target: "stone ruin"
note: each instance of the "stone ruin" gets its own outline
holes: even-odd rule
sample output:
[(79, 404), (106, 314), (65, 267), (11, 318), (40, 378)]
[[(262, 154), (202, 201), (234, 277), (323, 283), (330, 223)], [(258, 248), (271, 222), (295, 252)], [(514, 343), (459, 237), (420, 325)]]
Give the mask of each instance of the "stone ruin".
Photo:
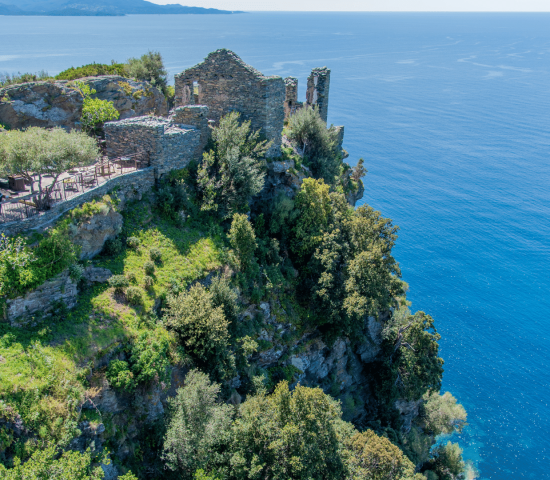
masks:
[[(217, 124), (221, 117), (232, 111), (239, 112), (242, 120), (250, 121), (252, 129), (259, 130), (262, 137), (274, 142), (267, 155), (271, 157), (281, 156), (281, 143), (284, 121), (292, 114), (305, 105), (298, 101), (298, 80), (293, 77), (266, 76), (244, 62), (233, 52), (226, 49), (221, 49), (209, 54), (204, 61), (175, 76), (175, 107), (167, 117), (137, 117), (105, 124), (107, 153), (111, 157), (120, 157), (139, 152), (146, 152), (151, 164), (162, 174), (173, 168), (184, 168), (192, 158), (200, 159), (210, 133), (209, 126)], [(318, 106), (321, 117), (327, 122), (330, 71), (327, 67), (313, 69), (307, 81), (306, 106)]]
[(137, 154), (140, 159), (147, 158), (150, 166), (155, 168), (157, 176), (168, 172), (173, 169), (179, 169), (184, 167), (193, 159), (199, 159), (208, 139), (208, 107), (191, 105), (174, 109), (168, 118), (147, 116), (132, 118), (120, 121), (108, 122), (104, 125), (107, 153), (110, 158), (118, 158)]

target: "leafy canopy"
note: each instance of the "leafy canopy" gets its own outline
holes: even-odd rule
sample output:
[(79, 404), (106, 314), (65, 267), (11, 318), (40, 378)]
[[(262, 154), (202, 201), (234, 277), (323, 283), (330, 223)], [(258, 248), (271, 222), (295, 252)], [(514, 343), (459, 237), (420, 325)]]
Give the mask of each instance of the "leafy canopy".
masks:
[(259, 141), (259, 132), (250, 132), (250, 121), (240, 122), (240, 113), (232, 112), (220, 119), (219, 125), (212, 130), (212, 148), (203, 154), (203, 158), (198, 171), (198, 187), (202, 196), (202, 210), (216, 212), (223, 219), (228, 219), (235, 213), (248, 211), (251, 197), (258, 194), (264, 186), (264, 157), (270, 145), (265, 141)]
[(233, 219), (229, 233), (229, 238), (231, 245), (235, 250), (238, 259), (243, 272), (249, 272), (252, 268), (256, 261), (254, 253), (257, 247), (255, 232), (247, 216), (243, 214), (234, 213)]
[(337, 151), (338, 140), (337, 130), (333, 127), (327, 129), (326, 122), (322, 121), (317, 105), (315, 108), (307, 107), (298, 110), (288, 118), (287, 133), (288, 138), (298, 144), (303, 154), (307, 166), (310, 167), (312, 173), (315, 178), (324, 179), (327, 184), (333, 185), (336, 181), (335, 178), (339, 173), (342, 160), (342, 153)]
[(168, 425), (164, 441), (163, 456), (168, 468), (179, 473), (182, 478), (191, 479), (195, 471), (218, 463), (220, 456), (216, 451), (219, 446), (228, 443), (229, 431), (232, 419), (232, 406), (219, 402), (220, 388), (219, 384), (211, 383), (207, 375), (197, 370), (192, 370), (186, 375), (184, 387), (178, 389), (176, 397), (170, 401)]
[[(22, 175), (31, 185), (34, 192), (33, 178), (32, 174), (38, 174), (38, 187), (40, 195), (38, 202), (39, 207), (49, 207), (51, 194), (61, 174), (74, 168), (89, 165), (95, 161), (99, 153), (96, 141), (81, 132), (73, 131), (69, 133), (60, 128), (56, 128), (48, 130), (37, 127), (31, 127), (23, 131), (14, 130), (3, 133), (0, 137), (0, 169), (1, 173), (12, 175)], [(46, 175), (54, 176), (51, 184), (47, 186), (43, 185), (43, 180)]]
[(223, 378), (233, 372), (234, 358), (229, 350), (229, 339), (228, 322), (224, 314), (222, 306), (214, 307), (213, 294), (205, 289), (202, 285), (196, 284), (189, 290), (168, 298), (168, 308), (166, 312), (166, 325), (174, 331), (180, 343), (197, 364), (205, 370)]
[(104, 477), (103, 469), (99, 466), (93, 467), (92, 464), (93, 460), (89, 450), (82, 454), (77, 451), (65, 451), (58, 460), (57, 455), (57, 449), (51, 446), (44, 449), (35, 451), (29, 460), (23, 464), (16, 456), (13, 469), (6, 469), (0, 462), (0, 475), (3, 480), (19, 480), (23, 479), (34, 480), (50, 479), (65, 480), (98, 480)]
[(74, 82), (75, 88), (81, 95), (83, 98), (82, 115), (80, 119), (83, 131), (91, 133), (96, 133), (98, 129), (104, 122), (118, 119), (120, 115), (114, 106), (113, 102), (91, 97), (97, 93), (95, 89), (93, 89), (82, 81), (78, 80)]
[(149, 51), (149, 52), (143, 55), (139, 58), (129, 58), (124, 68), (126, 75), (137, 80), (146, 81), (157, 87), (161, 91), (166, 94), (167, 84), (167, 72), (163, 63), (162, 55), (158, 52)]

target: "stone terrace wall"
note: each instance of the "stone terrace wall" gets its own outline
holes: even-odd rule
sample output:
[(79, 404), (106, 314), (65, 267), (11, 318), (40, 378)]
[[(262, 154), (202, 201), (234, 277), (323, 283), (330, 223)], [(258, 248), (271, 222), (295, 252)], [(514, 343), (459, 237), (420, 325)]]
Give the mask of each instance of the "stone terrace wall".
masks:
[(42, 214), (23, 220), (0, 224), (0, 232), (8, 236), (12, 236), (30, 229), (34, 229), (45, 225), (56, 219), (64, 213), (82, 204), (90, 201), (96, 197), (100, 197), (108, 193), (116, 187), (119, 187), (117, 192), (118, 196), (126, 199), (130, 199), (134, 197), (140, 198), (141, 195), (153, 187), (155, 183), (155, 169), (152, 167), (132, 172), (115, 178), (93, 189), (87, 191), (68, 200), (55, 205), (52, 209)]
[(328, 113), (330, 78), (331, 71), (326, 67), (321, 67), (319, 68), (314, 68), (308, 78), (306, 96), (306, 105), (314, 107), (316, 104), (319, 108), (319, 112), (322, 119), (327, 123)]
[(209, 118), (218, 122), (222, 116), (232, 111), (236, 111), (240, 113), (243, 120), (249, 120), (253, 129), (258, 130), (269, 140), (273, 140), (274, 144), (268, 155), (275, 156), (280, 154), (281, 134), (283, 127), (284, 115), (285, 86), (282, 77), (272, 76), (265, 76), (244, 62), (234, 53), (224, 48), (211, 53), (206, 57), (205, 61), (175, 76), (176, 97), (175, 101), (176, 107), (191, 104), (201, 104), (209, 106)]

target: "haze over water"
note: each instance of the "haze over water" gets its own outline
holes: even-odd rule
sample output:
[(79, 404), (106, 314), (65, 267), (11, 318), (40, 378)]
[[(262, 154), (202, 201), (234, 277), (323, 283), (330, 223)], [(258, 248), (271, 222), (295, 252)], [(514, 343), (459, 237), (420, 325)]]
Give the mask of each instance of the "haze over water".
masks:
[(264, 73), (298, 77), (301, 100), (305, 98), (305, 80), (311, 68), (326, 65), (332, 70), (328, 123), (346, 125), (345, 147), (353, 164), (363, 155), (369, 173), (365, 179), (366, 192), (364, 200), (402, 227), (395, 255), (401, 265), (414, 310), (423, 310), (432, 315), (441, 334), (441, 354), (445, 361), (444, 389), (451, 391), (468, 410), (470, 425), (459, 439), (467, 457), (475, 461), (483, 479), (550, 478), (550, 347), (550, 203), (550, 14), (398, 14), (257, 13), (229, 16), (30, 17), (0, 17), (0, 72), (47, 70), (50, 74), (92, 62), (123, 61), (151, 49), (161, 51), (171, 75), (199, 62), (211, 51), (224, 46)]

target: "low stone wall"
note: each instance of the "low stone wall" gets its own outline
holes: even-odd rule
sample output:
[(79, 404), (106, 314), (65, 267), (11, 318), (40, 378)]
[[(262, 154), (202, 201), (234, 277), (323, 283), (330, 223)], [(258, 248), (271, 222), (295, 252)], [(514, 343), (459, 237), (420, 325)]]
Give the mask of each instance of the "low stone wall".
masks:
[(50, 210), (39, 215), (23, 220), (0, 224), (0, 234), (3, 233), (8, 236), (12, 236), (27, 230), (39, 228), (51, 222), (59, 217), (64, 213), (82, 204), (90, 201), (96, 197), (101, 197), (117, 187), (119, 194), (128, 199), (134, 197), (140, 197), (142, 193), (151, 189), (155, 183), (155, 169), (152, 167), (132, 172), (115, 178), (99, 186), (56, 205)]

